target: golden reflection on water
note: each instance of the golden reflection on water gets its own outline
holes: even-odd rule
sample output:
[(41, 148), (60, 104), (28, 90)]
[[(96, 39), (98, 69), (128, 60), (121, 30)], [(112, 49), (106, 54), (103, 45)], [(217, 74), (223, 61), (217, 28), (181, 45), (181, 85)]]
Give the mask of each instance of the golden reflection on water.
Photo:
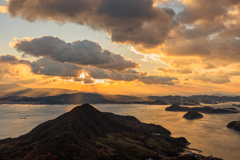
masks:
[[(189, 120), (183, 119), (183, 115), (187, 112), (168, 112), (164, 109), (170, 105), (161, 105), (163, 106), (155, 105), (129, 105), (126, 107), (122, 105), (114, 106), (115, 110), (109, 105), (109, 108), (112, 108), (111, 110), (117, 114), (128, 115), (132, 115), (136, 117), (141, 121), (147, 123), (152, 123), (161, 125), (167, 129), (171, 131), (173, 137), (185, 137), (191, 144), (188, 146), (191, 148), (195, 148), (203, 151), (202, 155), (203, 154), (208, 156), (212, 155), (215, 156), (220, 157), (226, 160), (239, 160), (240, 154), (240, 144), (239, 146), (240, 138), (240, 132), (235, 131), (227, 128), (226, 125), (231, 121), (240, 120), (239, 114), (203, 114), (203, 119)], [(228, 103), (224, 104), (220, 104), (217, 106), (221, 108), (228, 107), (232, 107), (231, 104), (233, 103)], [(107, 109), (105, 105), (96, 105), (101, 110), (105, 110)], [(124, 107), (121, 109), (119, 108)]]

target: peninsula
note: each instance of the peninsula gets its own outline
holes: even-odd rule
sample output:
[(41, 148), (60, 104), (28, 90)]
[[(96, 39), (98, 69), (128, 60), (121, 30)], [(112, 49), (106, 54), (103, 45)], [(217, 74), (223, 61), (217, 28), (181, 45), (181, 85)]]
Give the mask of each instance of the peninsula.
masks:
[(174, 104), (164, 109), (167, 111), (192, 111), (204, 113), (213, 114), (218, 114), (233, 113), (239, 113), (239, 111), (234, 108), (230, 108), (224, 109), (215, 108), (207, 106), (203, 107), (192, 107), (194, 108), (186, 107), (182, 107), (176, 104)]

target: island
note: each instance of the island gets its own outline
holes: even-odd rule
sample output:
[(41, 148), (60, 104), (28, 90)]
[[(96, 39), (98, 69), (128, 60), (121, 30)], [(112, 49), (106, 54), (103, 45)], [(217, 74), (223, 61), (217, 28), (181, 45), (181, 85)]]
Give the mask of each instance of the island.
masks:
[(189, 120), (191, 120), (196, 119), (203, 118), (203, 115), (195, 111), (188, 111), (183, 117)]
[[(54, 160), (61, 159), (92, 159), (107, 160), (124, 159), (128, 160), (133, 159), (167, 159), (171, 160), (192, 159), (199, 159), (204, 157), (194, 153), (182, 155), (183, 151), (188, 148), (186, 145), (186, 139), (182, 138), (174, 138), (170, 136), (162, 134), (163, 135), (155, 135), (145, 129), (143, 131), (137, 127), (130, 127), (126, 121), (125, 124), (119, 123), (100, 111), (88, 104), (84, 104), (74, 108), (70, 111), (56, 118), (56, 119), (47, 121), (39, 125), (26, 134), (15, 138), (9, 138), (0, 140), (0, 159), (17, 159), (21, 160), (44, 159), (50, 159)], [(221, 160), (221, 158), (205, 157), (210, 160)]]
[(240, 105), (238, 104), (232, 104), (232, 106), (235, 106), (240, 107)]
[(240, 121), (234, 121), (230, 122), (227, 126), (227, 128), (230, 128), (240, 132)]
[(203, 107), (192, 107), (194, 108), (186, 107), (182, 107), (176, 104), (172, 104), (172, 105), (166, 108), (165, 107), (165, 111), (192, 111), (204, 113), (213, 114), (219, 114), (234, 113), (239, 113), (239, 111), (235, 109), (227, 108), (228, 109), (223, 109), (215, 108), (207, 106)]

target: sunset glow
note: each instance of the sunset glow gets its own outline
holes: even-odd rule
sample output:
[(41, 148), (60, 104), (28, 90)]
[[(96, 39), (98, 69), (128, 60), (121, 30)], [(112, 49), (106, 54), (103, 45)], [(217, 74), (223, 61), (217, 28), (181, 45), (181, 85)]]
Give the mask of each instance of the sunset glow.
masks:
[[(38, 2), (27, 0), (21, 7), (14, 6), (15, 0), (5, 1), (1, 0), (0, 15), (5, 22), (1, 29), (8, 32), (1, 35), (0, 79), (2, 84), (13, 83), (28, 87), (60, 88), (88, 92), (102, 92), (112, 94), (133, 94), (140, 95), (147, 94), (158, 95), (175, 94), (188, 95), (197, 93), (202, 94), (219, 94), (236, 95), (240, 93), (240, 36), (239, 23), (240, 3), (228, 0), (216, 1), (203, 0), (200, 4), (197, 0), (168, 1), (148, 0), (149, 2), (141, 0), (131, 8), (136, 8), (125, 12), (128, 16), (118, 10), (108, 10), (107, 6), (102, 6), (98, 3), (89, 3), (90, 8), (85, 12), (80, 12), (70, 9), (71, 4), (67, 2), (61, 3), (54, 0), (55, 10), (50, 13), (48, 5), (52, 5), (52, 1), (47, 2), (44, 7)], [(60, 12), (61, 5), (69, 6), (65, 13)], [(118, 4), (111, 4), (113, 9)], [(139, 10), (142, 5), (146, 8)], [(94, 15), (97, 8), (99, 13)], [(35, 26), (36, 30), (29, 29)], [(142, 94), (141, 90), (147, 91)]]

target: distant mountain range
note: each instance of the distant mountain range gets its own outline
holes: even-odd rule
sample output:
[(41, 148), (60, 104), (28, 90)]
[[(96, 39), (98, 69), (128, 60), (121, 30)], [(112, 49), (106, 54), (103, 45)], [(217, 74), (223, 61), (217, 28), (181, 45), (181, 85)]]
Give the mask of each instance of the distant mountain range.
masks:
[(21, 86), (22, 85), (12, 84), (0, 84), (0, 97), (5, 97), (20, 96), (33, 97), (35, 98), (40, 97), (53, 96), (63, 94), (68, 94), (77, 93), (77, 91), (64, 89), (52, 88), (41, 88), (33, 89)]
[(226, 96), (208, 95), (204, 95), (182, 96), (153, 96), (141, 97), (130, 95), (110, 95), (94, 93), (87, 93), (74, 91), (70, 90), (50, 88), (44, 89), (32, 89), (13, 84), (1, 84), (0, 87), (1, 92), (0, 93), (0, 104), (80, 104), (84, 103), (99, 104), (139, 104), (160, 105), (173, 104), (194, 105), (198, 105), (199, 102), (207, 104), (227, 102), (240, 102), (240, 96)]

